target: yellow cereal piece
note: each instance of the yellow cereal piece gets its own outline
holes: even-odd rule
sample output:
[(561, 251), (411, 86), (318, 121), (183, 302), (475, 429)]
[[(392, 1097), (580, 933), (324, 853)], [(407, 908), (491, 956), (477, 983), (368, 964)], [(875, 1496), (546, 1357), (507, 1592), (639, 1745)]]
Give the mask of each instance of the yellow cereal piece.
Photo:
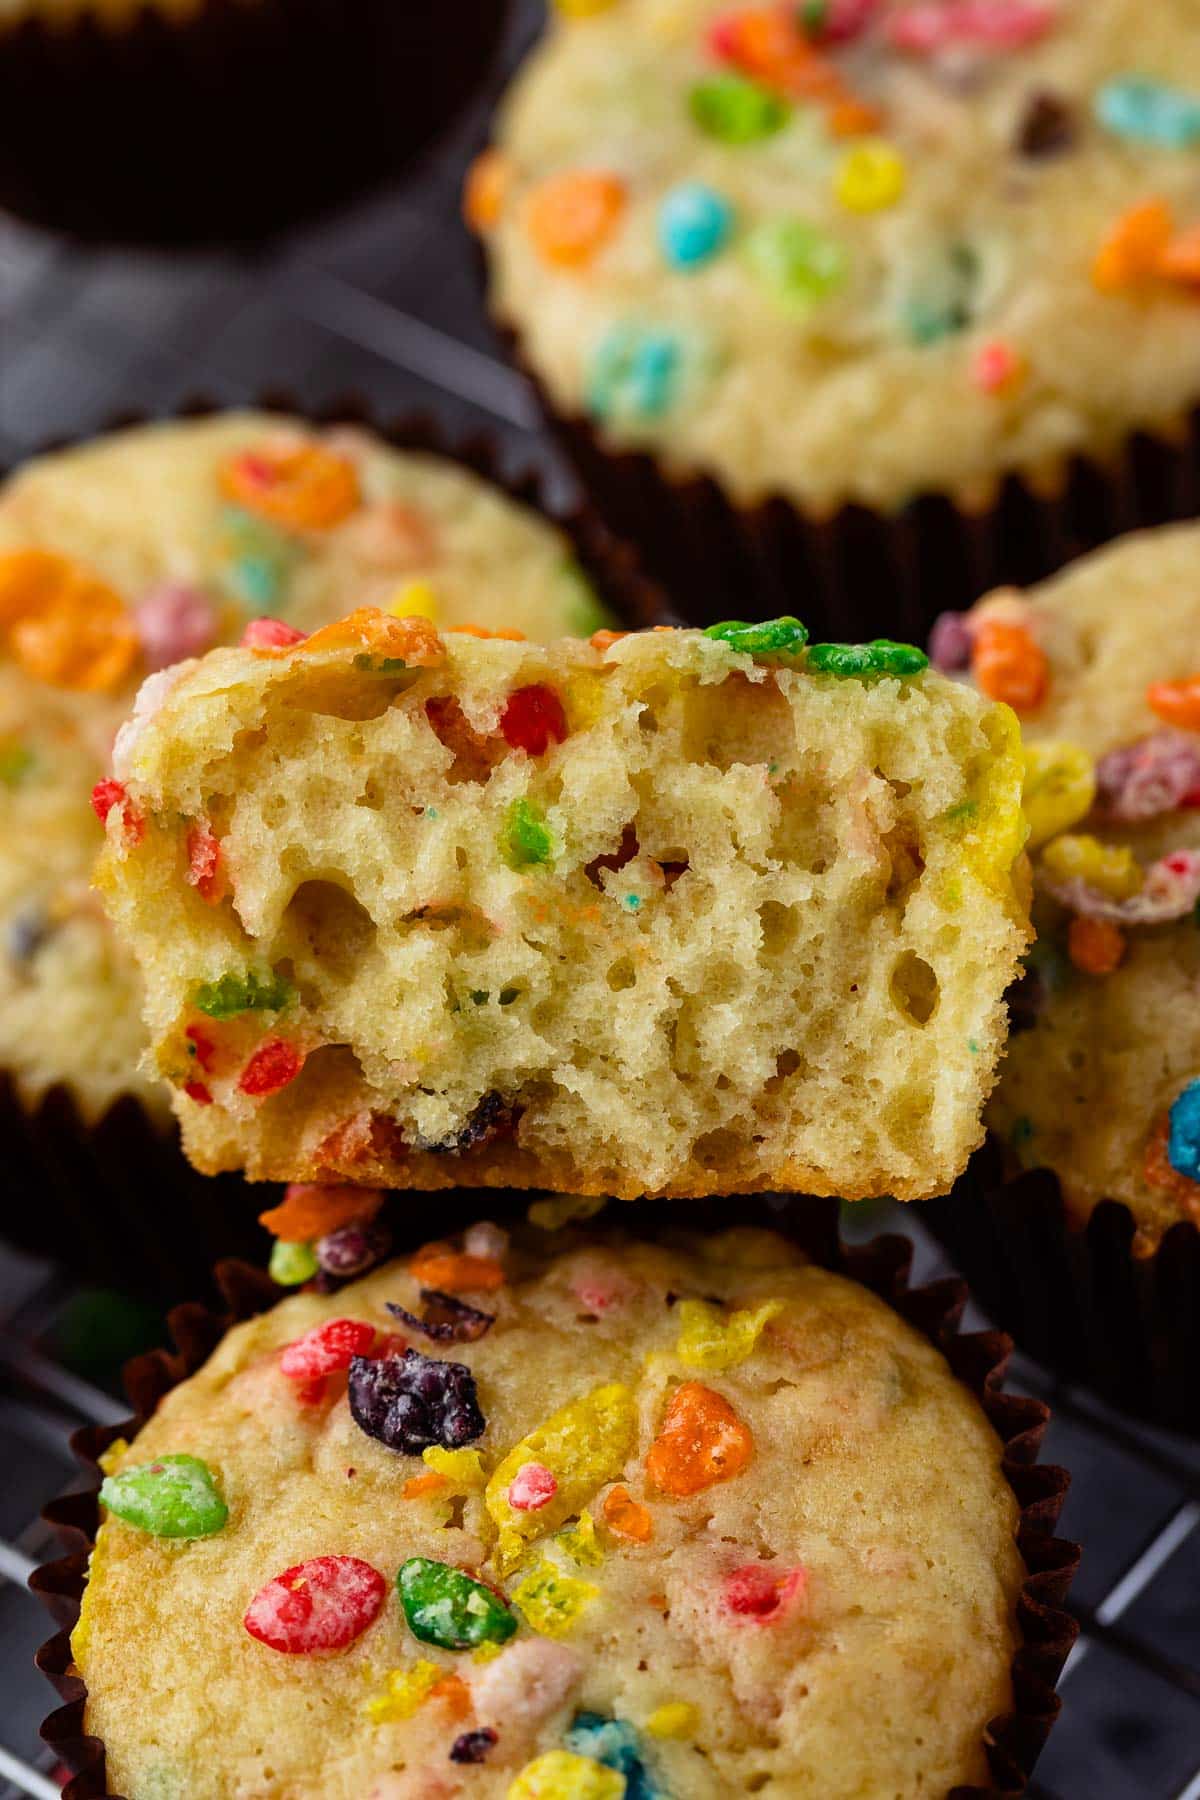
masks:
[(570, 19), (581, 19), (596, 16), (610, 9), (616, 0), (553, 0), (554, 10), (563, 17)]
[(626, 1780), (623, 1775), (590, 1758), (562, 1750), (554, 1750), (537, 1757), (518, 1774), (507, 1790), (507, 1800), (622, 1800), (626, 1790)]
[[(498, 1554), (503, 1569), (520, 1557), (522, 1543), (555, 1531), (580, 1511), (600, 1486), (620, 1476), (636, 1442), (636, 1416), (632, 1396), (624, 1384), (606, 1384), (567, 1404), (512, 1448), (491, 1476), (485, 1492), (486, 1508), (501, 1532)], [(507, 1490), (523, 1464), (536, 1461), (549, 1469), (559, 1486), (547, 1504), (527, 1513), (511, 1508)]]
[(539, 1558), (509, 1596), (535, 1631), (550, 1638), (561, 1638), (569, 1634), (581, 1613), (599, 1594), (599, 1589), (587, 1582), (565, 1574), (545, 1556)]
[(593, 1516), (585, 1509), (581, 1513), (576, 1526), (558, 1534), (557, 1541), (569, 1557), (579, 1566), (597, 1567), (605, 1560), (605, 1553), (598, 1540)]
[(473, 1450), (448, 1450), (434, 1444), (422, 1451), (422, 1459), (429, 1468), (443, 1477), (452, 1488), (463, 1493), (481, 1490), (485, 1485), (487, 1477), (481, 1453)]
[(1023, 806), (1030, 826), (1029, 850), (1037, 849), (1084, 819), (1094, 803), (1096, 784), (1094, 761), (1082, 747), (1066, 742), (1029, 742), (1025, 747), (1026, 767), (1023, 794)]
[(675, 1348), (679, 1359), (690, 1366), (712, 1370), (727, 1370), (746, 1360), (753, 1352), (765, 1325), (783, 1310), (783, 1301), (770, 1300), (753, 1309), (738, 1310), (728, 1316), (718, 1307), (704, 1300), (686, 1299), (679, 1303), (680, 1334)]
[(404, 584), (395, 592), (385, 608), (391, 615), (401, 618), (415, 616), (436, 620), (439, 613), (439, 599), (433, 584), (426, 580), (413, 580)]
[(97, 1459), (99, 1467), (106, 1476), (112, 1474), (129, 1448), (129, 1441), (123, 1437), (118, 1437), (110, 1445)]
[(903, 158), (893, 146), (883, 140), (873, 139), (859, 142), (846, 152), (838, 164), (834, 180), (835, 195), (839, 203), (849, 211), (864, 213), (885, 209), (895, 204), (903, 194), (906, 182), (906, 166)]
[(479, 1664), (489, 1663), (502, 1654), (506, 1646), (492, 1641), (485, 1641), (479, 1645), (472, 1654), (472, 1661)]
[(643, 1729), (651, 1736), (662, 1739), (682, 1739), (694, 1735), (699, 1723), (699, 1711), (693, 1704), (686, 1702), (668, 1702), (654, 1710), (645, 1721)]
[(403, 1721), (413, 1716), (424, 1702), (432, 1688), (445, 1672), (435, 1663), (423, 1659), (408, 1669), (395, 1669), (388, 1672), (383, 1693), (369, 1701), (364, 1708), (365, 1713), (376, 1724)]
[(1042, 856), (1042, 867), (1056, 881), (1081, 880), (1113, 899), (1127, 899), (1139, 893), (1143, 885), (1143, 872), (1132, 850), (1127, 846), (1105, 844), (1093, 836), (1065, 834), (1056, 838), (1046, 846)]
[(554, 1195), (532, 1203), (527, 1210), (528, 1222), (542, 1230), (556, 1231), (570, 1224), (587, 1220), (602, 1210), (607, 1203), (604, 1196), (584, 1196)]

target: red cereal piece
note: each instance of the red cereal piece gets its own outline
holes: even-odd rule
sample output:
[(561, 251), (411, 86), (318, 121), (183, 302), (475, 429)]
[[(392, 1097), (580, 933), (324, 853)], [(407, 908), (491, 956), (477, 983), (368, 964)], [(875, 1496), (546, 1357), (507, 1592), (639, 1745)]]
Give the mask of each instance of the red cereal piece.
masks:
[(185, 1095), (196, 1103), (205, 1106), (213, 1104), (213, 1095), (206, 1084), (197, 1080), (190, 1080), (183, 1085), (183, 1091)]
[(367, 1355), (375, 1341), (375, 1328), (366, 1322), (339, 1317), (312, 1328), (284, 1348), (279, 1365), (282, 1373), (294, 1379), (307, 1380), (348, 1369), (354, 1355)]
[(109, 813), (117, 806), (120, 810), (123, 841), (127, 848), (133, 848), (143, 840), (145, 828), (145, 820), (129, 799), (124, 785), (120, 782), (110, 778), (99, 781), (92, 790), (91, 803), (94, 811), (102, 824), (106, 825)]
[(244, 1068), (237, 1084), (240, 1091), (250, 1097), (261, 1098), (276, 1093), (289, 1084), (299, 1074), (305, 1059), (304, 1053), (296, 1046), (280, 1039), (270, 1039), (254, 1052)]
[(376, 1620), (387, 1597), (387, 1581), (371, 1564), (352, 1556), (324, 1555), (289, 1568), (258, 1589), (243, 1618), (249, 1635), (282, 1654), (308, 1654), (345, 1649)]
[(544, 1465), (534, 1461), (522, 1465), (507, 1489), (508, 1504), (515, 1510), (522, 1512), (536, 1511), (547, 1505), (558, 1491), (558, 1483), (553, 1473)]
[(211, 1072), (217, 1044), (204, 1027), (194, 1023), (185, 1028), (185, 1037), (193, 1049), (197, 1066), (206, 1073)]
[(501, 733), (512, 748), (525, 750), (532, 756), (542, 756), (553, 742), (562, 742), (568, 734), (565, 712), (559, 697), (553, 688), (543, 684), (535, 684), (515, 690), (506, 702), (500, 721)]
[(777, 1573), (771, 1564), (752, 1563), (739, 1567), (726, 1577), (723, 1588), (723, 1603), (726, 1609), (741, 1619), (760, 1624), (777, 1623), (795, 1600), (802, 1595), (807, 1583), (807, 1573), (801, 1566)]
[(189, 830), (186, 842), (188, 861), (187, 880), (208, 904), (218, 904), (227, 892), (227, 883), (222, 863), (221, 844), (206, 821), (200, 821)]
[(282, 621), (269, 617), (261, 617), (248, 623), (239, 642), (239, 647), (263, 651), (287, 649), (305, 640), (307, 635)]

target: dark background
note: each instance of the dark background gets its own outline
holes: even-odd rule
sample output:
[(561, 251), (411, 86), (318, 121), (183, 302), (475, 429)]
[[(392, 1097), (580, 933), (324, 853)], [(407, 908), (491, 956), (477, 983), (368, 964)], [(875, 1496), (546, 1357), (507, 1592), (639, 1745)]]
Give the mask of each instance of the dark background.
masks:
[[(255, 258), (83, 252), (0, 218), (0, 464), (13, 462), (58, 435), (87, 433), (127, 410), (170, 407), (194, 395), (243, 404), (265, 388), (286, 390), (311, 407), (359, 390), (380, 413), (427, 407), (452, 428), (488, 427), (515, 461), (556, 468), (524, 386), (498, 359), (480, 308), (475, 258), (458, 220), (458, 191), (465, 162), (483, 137), (487, 103), (481, 106), (401, 184)], [(1064, 1714), (1042, 1759), (1032, 1794), (1044, 1800), (1200, 1800), (1200, 1449), (1115, 1419), (1081, 1394), (1055, 1392), (1044, 1373), (1018, 1360), (1015, 1385), (1047, 1397), (1057, 1409), (1045, 1455), (1070, 1467), (1076, 1479), (1061, 1528), (1086, 1546), (1074, 1600), (1085, 1630), (1062, 1683)], [(37, 1509), (72, 1477), (67, 1435), (79, 1423), (120, 1418), (115, 1374), (124, 1355), (161, 1338), (161, 1322), (149, 1310), (80, 1289), (54, 1269), (0, 1248), (0, 1800), (58, 1793), (36, 1729), (54, 1697), (30, 1661), (49, 1624), (23, 1581), (52, 1548)], [(907, 1225), (900, 1208), (857, 1209), (849, 1228), (858, 1236)], [(520, 0), (507, 55), (512, 62), (539, 27), (539, 0)], [(939, 1256), (921, 1240), (920, 1273), (941, 1272)]]

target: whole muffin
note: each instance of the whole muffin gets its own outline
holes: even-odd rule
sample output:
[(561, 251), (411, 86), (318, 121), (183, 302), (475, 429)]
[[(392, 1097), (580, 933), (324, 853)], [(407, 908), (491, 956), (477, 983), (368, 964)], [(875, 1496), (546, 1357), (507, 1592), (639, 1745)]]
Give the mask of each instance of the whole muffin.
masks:
[[(1200, 977), (1200, 684), (1196, 646), (1200, 617), (1200, 525), (1135, 534), (1031, 592), (993, 595), (964, 617), (943, 619), (933, 637), (935, 660), (968, 666), (983, 691), (1017, 705), (1026, 746), (1025, 806), (1030, 822), (1038, 940), (1012, 1006), (1014, 1032), (986, 1118), (1019, 1193), (1028, 1190), (1036, 1172), (1049, 1172), (1063, 1203), (1068, 1234), (1082, 1248), (1086, 1226), (1106, 1200), (1125, 1209), (1126, 1256), (1185, 1274), (1195, 1260), (1194, 1231), (1166, 1245), (1163, 1237), (1182, 1223), (1200, 1224), (1200, 1029), (1193, 1000)], [(981, 1264), (1014, 1269), (1023, 1257), (1022, 1239), (1014, 1233), (999, 1264), (985, 1226), (987, 1209), (964, 1206), (954, 1245), (983, 1286), (988, 1277)], [(1144, 1348), (1131, 1367), (1164, 1369), (1177, 1359)], [(1171, 1297), (1175, 1329), (1191, 1329), (1192, 1312), (1182, 1294)], [(1010, 1306), (1002, 1305), (1001, 1322), (1017, 1328)], [(1027, 1298), (1040, 1289), (1017, 1279)], [(1111, 1290), (1100, 1319), (1114, 1311)]]
[(366, 596), (450, 623), (472, 622), (547, 637), (592, 630), (608, 617), (563, 530), (442, 455), (402, 451), (358, 430), (324, 430), (266, 414), (238, 413), (132, 429), (35, 460), (10, 477), (0, 494), (0, 1068), (9, 1073), (27, 1110), (60, 1085), (88, 1125), (129, 1094), (160, 1121), (169, 1113), (164, 1091), (137, 1068), (145, 1044), (134, 963), (115, 944), (89, 881), (104, 834), (88, 798), (107, 766), (115, 733), (146, 674), (216, 643), (236, 641), (250, 619), (268, 612), (296, 630), (331, 622)]
[(483, 82), (508, 11), (504, 0), (458, 0), (453, 24), (434, 6), (388, 4), (388, 0), (343, 0), (329, 8), (302, 0), (0, 0), (0, 204), (44, 224), (90, 238), (129, 238), (157, 243), (261, 238), (348, 199), (401, 169)]
[(815, 1267), (774, 1234), (737, 1232), (676, 1246), (576, 1238), (558, 1253), (509, 1249), (494, 1228), (476, 1227), (470, 1253), (436, 1244), (332, 1295), (304, 1294), (233, 1330), (201, 1370), (167, 1396), (144, 1431), (107, 1453), (100, 1530), (72, 1652), (88, 1694), (83, 1728), (104, 1742), (111, 1793), (218, 1800), (240, 1790), (268, 1799), (433, 1800), (435, 1796), (714, 1797), (768, 1784), (784, 1794), (936, 1796), (989, 1778), (983, 1737), (1009, 1705), (1023, 1567), (1000, 1439), (935, 1348), (864, 1287)]
[[(1200, 396), (1200, 42), (1192, 0), (1004, 0), (983, 7), (968, 0), (832, 0), (814, 7), (707, 0), (614, 0), (567, 8), (517, 80), (466, 200), (488, 248), (492, 306), (609, 507), (692, 603), (720, 611), (722, 584), (756, 582), (771, 607), (801, 580), (815, 582), (830, 616), (815, 621), (855, 634), (928, 624), (910, 611), (1016, 572), (1041, 573), (1081, 523), (1064, 512), (1038, 541), (1033, 494), (1063, 499), (1072, 457), (1108, 466), (1138, 430), (1175, 435)], [(1086, 532), (1111, 537), (1124, 517), (1091, 493)], [(1008, 475), (1025, 484), (1029, 516), (997, 507)]]

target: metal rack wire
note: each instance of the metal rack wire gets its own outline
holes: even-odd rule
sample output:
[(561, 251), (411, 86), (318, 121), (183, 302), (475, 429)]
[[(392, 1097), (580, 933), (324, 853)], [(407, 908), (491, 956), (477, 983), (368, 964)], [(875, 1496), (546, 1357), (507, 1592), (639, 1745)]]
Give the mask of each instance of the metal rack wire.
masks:
[[(525, 462), (537, 458), (564, 483), (570, 480), (536, 432), (536, 415), (526, 388), (497, 358), (479, 311), (472, 252), (455, 219), (460, 172), (487, 116), (484, 104), (407, 183), (333, 224), (294, 237), (260, 260), (89, 254), (0, 221), (0, 462), (17, 458), (56, 434), (97, 428), (117, 410), (171, 405), (196, 392), (242, 402), (270, 383), (315, 406), (357, 389), (383, 411), (427, 405), (452, 427), (484, 425)], [(1013, 1386), (1048, 1400), (1056, 1411), (1044, 1454), (1072, 1469), (1075, 1481), (1061, 1529), (1086, 1547), (1073, 1602), (1084, 1630), (1060, 1685), (1066, 1708), (1038, 1768), (1033, 1800), (1200, 1800), (1200, 1447), (1140, 1429), (1018, 1358)], [(116, 1395), (75, 1372), (48, 1348), (76, 1290), (62, 1272), (0, 1248), (0, 1727), (0, 1800), (55, 1800), (60, 1784), (36, 1733), (53, 1695), (32, 1666), (32, 1652), (48, 1632), (47, 1618), (24, 1584), (51, 1547), (38, 1508), (73, 1478), (67, 1436), (79, 1424), (111, 1422), (125, 1413)], [(537, 0), (520, 5), (510, 51), (514, 57), (537, 24)], [(922, 1278), (946, 1270), (939, 1253), (921, 1239), (917, 1271)], [(872, 1210), (870, 1229), (913, 1229), (901, 1215)]]

